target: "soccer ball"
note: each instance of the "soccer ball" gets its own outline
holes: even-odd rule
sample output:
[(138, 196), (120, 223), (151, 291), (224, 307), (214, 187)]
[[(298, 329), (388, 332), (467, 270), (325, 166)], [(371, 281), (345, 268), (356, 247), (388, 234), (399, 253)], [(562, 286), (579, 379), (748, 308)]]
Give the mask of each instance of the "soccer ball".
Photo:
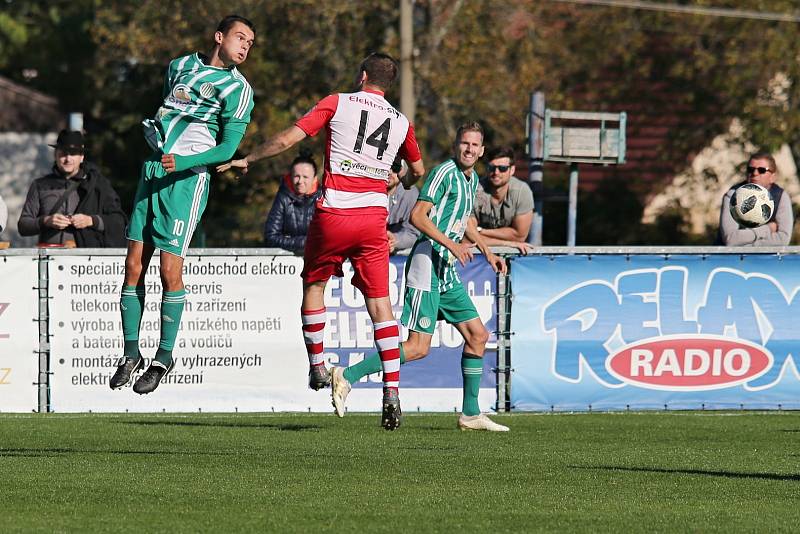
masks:
[(760, 185), (753, 183), (745, 183), (736, 189), (731, 199), (730, 206), (730, 210), (734, 219), (744, 226), (752, 228), (766, 224), (772, 217), (774, 209), (774, 203), (770, 197), (767, 189)]

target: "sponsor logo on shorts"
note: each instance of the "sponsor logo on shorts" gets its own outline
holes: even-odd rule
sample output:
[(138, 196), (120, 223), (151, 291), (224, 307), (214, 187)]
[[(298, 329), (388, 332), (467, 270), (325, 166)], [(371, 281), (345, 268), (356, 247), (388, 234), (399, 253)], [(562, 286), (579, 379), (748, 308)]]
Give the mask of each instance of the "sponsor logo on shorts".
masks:
[(431, 325), (431, 319), (427, 317), (423, 317), (419, 319), (419, 325), (423, 328), (429, 328)]
[(178, 248), (179, 244), (177, 239), (173, 239), (169, 241), (169, 244)]
[(369, 166), (359, 162), (355, 162), (348, 159), (339, 163), (339, 167), (342, 173), (351, 174), (374, 177), (388, 180), (389, 173), (388, 169), (381, 169)]
[(161, 317), (164, 322), (166, 322), (173, 323), (174, 321), (172, 318), (166, 315), (162, 315)]

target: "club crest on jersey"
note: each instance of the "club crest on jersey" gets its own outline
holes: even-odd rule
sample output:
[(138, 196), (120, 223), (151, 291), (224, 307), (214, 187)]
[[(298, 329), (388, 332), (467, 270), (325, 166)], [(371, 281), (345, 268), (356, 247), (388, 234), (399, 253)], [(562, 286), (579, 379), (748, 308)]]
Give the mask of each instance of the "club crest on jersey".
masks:
[(207, 98), (211, 98), (214, 94), (214, 85), (208, 82), (204, 82), (200, 87), (199, 92), (202, 97)]

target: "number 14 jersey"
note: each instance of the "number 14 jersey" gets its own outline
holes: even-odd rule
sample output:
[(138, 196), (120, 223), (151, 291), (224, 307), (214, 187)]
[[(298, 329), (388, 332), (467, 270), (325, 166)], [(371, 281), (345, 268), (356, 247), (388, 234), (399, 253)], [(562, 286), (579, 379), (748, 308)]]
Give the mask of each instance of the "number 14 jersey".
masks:
[(310, 111), (295, 124), (308, 135), (314, 136), (325, 126), (327, 133), (325, 163), (324, 192), (317, 205), (317, 210), (348, 215), (359, 215), (372, 212), (385, 214), (388, 206), (387, 186), (390, 167), (398, 155), (410, 162), (419, 161), (421, 157), (413, 127), (405, 116), (388, 103), (380, 91), (360, 91), (355, 93), (341, 93), (325, 97)]

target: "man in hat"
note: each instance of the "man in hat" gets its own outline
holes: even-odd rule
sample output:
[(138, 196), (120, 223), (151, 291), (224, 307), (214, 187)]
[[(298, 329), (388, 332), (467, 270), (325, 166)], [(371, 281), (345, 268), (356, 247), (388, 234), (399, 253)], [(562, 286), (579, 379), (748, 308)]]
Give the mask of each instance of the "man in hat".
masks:
[(59, 134), (55, 146), (55, 160), (52, 172), (35, 180), (31, 185), (18, 222), (18, 230), (22, 236), (39, 235), (39, 246), (76, 247), (125, 247), (124, 232), (128, 216), (122, 211), (119, 197), (108, 180), (95, 165), (85, 160), (85, 143), (83, 134), (79, 131), (62, 130)]

